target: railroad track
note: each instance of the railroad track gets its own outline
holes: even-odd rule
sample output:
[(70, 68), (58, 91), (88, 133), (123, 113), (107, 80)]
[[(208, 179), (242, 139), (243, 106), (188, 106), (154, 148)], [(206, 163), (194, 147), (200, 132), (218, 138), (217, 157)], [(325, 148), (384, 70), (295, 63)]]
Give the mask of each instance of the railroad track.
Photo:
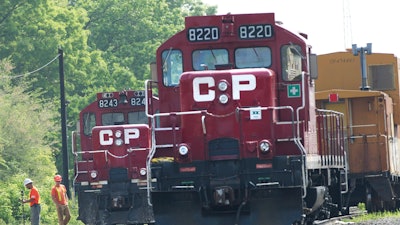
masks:
[(349, 215), (339, 216), (337, 217), (324, 220), (318, 220), (314, 222), (314, 225), (347, 225), (354, 224), (354, 222), (343, 222), (343, 220), (352, 218), (363, 215), (367, 213), (365, 210), (360, 210), (359, 208), (355, 207), (351, 207), (350, 209), (350, 213)]

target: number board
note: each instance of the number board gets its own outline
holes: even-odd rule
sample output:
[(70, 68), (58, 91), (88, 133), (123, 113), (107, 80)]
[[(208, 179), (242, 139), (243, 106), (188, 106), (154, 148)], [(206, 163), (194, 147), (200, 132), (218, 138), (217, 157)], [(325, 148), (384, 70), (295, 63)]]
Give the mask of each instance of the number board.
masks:
[(273, 35), (273, 30), (272, 25), (268, 24), (259, 24), (257, 25), (244, 25), (239, 27), (239, 35), (240, 39), (264, 39), (271, 38)]
[(133, 106), (145, 106), (146, 104), (146, 100), (145, 98), (141, 96), (142, 97), (134, 97), (130, 99), (130, 105)]
[[(119, 99), (115, 98), (111, 98), (109, 99), (100, 99), (98, 102), (98, 107), (101, 108), (117, 108), (119, 105)], [(134, 97), (129, 99), (130, 106), (144, 106), (146, 103), (146, 101), (144, 97)]]
[(101, 108), (114, 108), (118, 107), (118, 99), (114, 98), (109, 98), (111, 99), (99, 99), (98, 102), (98, 107)]
[(211, 41), (215, 41), (219, 40), (220, 36), (220, 32), (218, 27), (199, 27), (195, 28), (189, 28), (187, 32), (187, 37), (190, 42), (198, 42)]

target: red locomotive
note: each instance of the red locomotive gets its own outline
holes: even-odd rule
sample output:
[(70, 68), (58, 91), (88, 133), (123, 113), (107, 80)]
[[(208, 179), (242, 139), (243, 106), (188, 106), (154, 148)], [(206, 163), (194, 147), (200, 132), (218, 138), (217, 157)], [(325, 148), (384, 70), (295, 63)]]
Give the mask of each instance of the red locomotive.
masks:
[(156, 79), (146, 83), (147, 98), (151, 98), (156, 92), (160, 104), (156, 113), (149, 113), (152, 123), (152, 147), (147, 167), (151, 169), (152, 178), (156, 180), (155, 186), (151, 186), (151, 198), (156, 224), (170, 225), (175, 224), (203, 225), (236, 224), (246, 225), (255, 224), (310, 224), (317, 218), (326, 218), (340, 213), (345, 207), (342, 197), (347, 190), (346, 167), (342, 113), (315, 109), (314, 88), (315, 57), (311, 54), (306, 35), (292, 32), (276, 21), (273, 13), (252, 14), (186, 17), (185, 28), (163, 43), (157, 50)]
[[(78, 219), (87, 224), (132, 224), (153, 223), (154, 219), (147, 191), (147, 177), (146, 158), (151, 147), (150, 138), (150, 130), (148, 124), (148, 119), (145, 113), (145, 91), (124, 91), (118, 92), (97, 93), (97, 99), (80, 112), (80, 128), (79, 137), (74, 133), (73, 151), (75, 156), (75, 171), (74, 186), (79, 202), (79, 214)], [(77, 138), (80, 138), (80, 151), (77, 150)]]
[[(346, 159), (343, 125), (343, 114), (330, 110), (318, 110), (315, 105), (314, 82), (316, 71), (316, 56), (312, 55), (305, 34), (292, 32), (275, 20), (273, 13), (251, 14), (186, 17), (184, 29), (163, 43), (157, 50), (153, 80), (146, 82), (144, 104), (130, 104), (137, 98), (134, 91), (98, 95), (98, 100), (83, 110), (80, 116), (81, 151), (74, 151), (77, 156), (75, 185), (79, 202), (79, 219), (86, 224), (117, 224), (214, 225), (228, 224), (249, 225), (264, 225), (311, 224), (316, 218), (327, 218), (338, 214), (346, 208), (343, 196), (348, 191)], [(129, 120), (131, 113), (136, 114), (135, 119)]]

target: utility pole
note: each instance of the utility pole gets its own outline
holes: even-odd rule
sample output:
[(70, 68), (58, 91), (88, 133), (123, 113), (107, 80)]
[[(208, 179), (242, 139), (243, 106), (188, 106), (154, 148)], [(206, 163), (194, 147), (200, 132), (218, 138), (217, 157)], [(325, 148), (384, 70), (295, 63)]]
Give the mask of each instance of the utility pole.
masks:
[(366, 57), (365, 53), (369, 55), (370, 54), (372, 53), (372, 44), (368, 42), (366, 47), (363, 47), (357, 48), (357, 45), (355, 44), (352, 45), (352, 52), (354, 56), (356, 56), (360, 53), (361, 72), (362, 78), (362, 85), (360, 88), (360, 90), (370, 90), (370, 86), (368, 86), (367, 75), (367, 68)]
[(344, 39), (344, 49), (346, 49), (351, 45), (352, 41), (352, 32), (351, 15), (351, 11), (350, 7), (349, 0), (343, 0), (343, 21)]
[(63, 183), (65, 186), (67, 190), (67, 195), (70, 197), (69, 174), (68, 176), (69, 166), (68, 155), (67, 140), (67, 136), (66, 115), (66, 105), (65, 94), (64, 77), (63, 56), (63, 50), (59, 48), (58, 50), (59, 56), (59, 69), (60, 91), (60, 98), (61, 106), (60, 104), (61, 116), (61, 124), (62, 140), (63, 172)]

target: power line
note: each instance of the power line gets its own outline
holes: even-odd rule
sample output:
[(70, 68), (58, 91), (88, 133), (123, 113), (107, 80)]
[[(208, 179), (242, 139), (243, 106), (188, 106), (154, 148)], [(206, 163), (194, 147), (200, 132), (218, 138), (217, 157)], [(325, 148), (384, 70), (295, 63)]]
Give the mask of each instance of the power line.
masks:
[(39, 71), (43, 69), (59, 58), (60, 54), (59, 54), (50, 61), (41, 67), (33, 71), (23, 74), (13, 76), (5, 77), (4, 76), (0, 78), (7, 78), (14, 79), (30, 75)]

